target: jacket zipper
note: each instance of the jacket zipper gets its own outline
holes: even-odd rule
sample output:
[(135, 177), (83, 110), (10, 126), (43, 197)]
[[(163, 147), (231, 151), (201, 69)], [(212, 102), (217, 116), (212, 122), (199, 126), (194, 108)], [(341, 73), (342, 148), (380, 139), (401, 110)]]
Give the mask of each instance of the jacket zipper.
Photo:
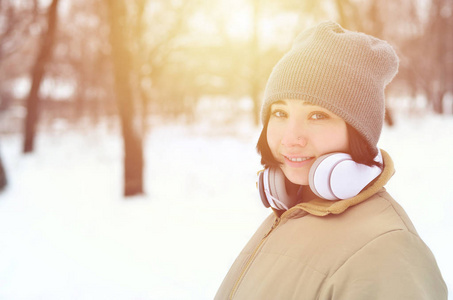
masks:
[(263, 237), (258, 245), (254, 250), (252, 254), (248, 260), (239, 277), (235, 283), (233, 287), (229, 296), (229, 300), (233, 299), (234, 296), (238, 288), (240, 283), (245, 275), (246, 272), (255, 258), (259, 250), (273, 230), (277, 227), (280, 222), (281, 218), (276, 218), (272, 226), (268, 232)]

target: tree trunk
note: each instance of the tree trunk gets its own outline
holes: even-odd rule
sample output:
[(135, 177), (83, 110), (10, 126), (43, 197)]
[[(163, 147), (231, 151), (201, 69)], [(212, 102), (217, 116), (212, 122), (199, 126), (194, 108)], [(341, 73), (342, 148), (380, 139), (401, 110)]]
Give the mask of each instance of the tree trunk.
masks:
[(0, 191), (1, 191), (6, 187), (7, 183), (7, 178), (5, 168), (4, 168), (1, 156), (0, 157)]
[(39, 108), (39, 91), (44, 74), (44, 70), (45, 66), (52, 54), (52, 51), (55, 33), (57, 25), (57, 9), (59, 0), (53, 0), (49, 7), (47, 25), (47, 30), (42, 39), (40, 49), (32, 73), (32, 85), (26, 102), (27, 110), (24, 127), (24, 136), (23, 153), (31, 153), (34, 149), (34, 143), (36, 128), (38, 122)]
[(443, 97), (442, 93), (438, 91), (435, 91), (431, 93), (430, 98), (430, 102), (432, 103), (433, 107), (433, 111), (437, 114), (442, 114), (444, 113), (443, 108)]
[(134, 122), (134, 100), (132, 86), (132, 71), (133, 69), (131, 55), (128, 48), (129, 44), (127, 40), (127, 19), (125, 2), (121, 1), (106, 1), (109, 7), (110, 27), (110, 39), (114, 71), (116, 99), (121, 122), (124, 145), (124, 196), (131, 196), (143, 193), (143, 150), (141, 135), (137, 129), (138, 122)]

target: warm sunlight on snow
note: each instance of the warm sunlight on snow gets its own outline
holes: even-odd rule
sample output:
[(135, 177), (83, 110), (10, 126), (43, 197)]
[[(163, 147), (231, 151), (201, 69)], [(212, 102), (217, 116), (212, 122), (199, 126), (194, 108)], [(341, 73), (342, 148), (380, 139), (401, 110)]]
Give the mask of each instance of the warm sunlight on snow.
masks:
[[(9, 187), (0, 196), (0, 265), (1, 299), (160, 299), (211, 299), (236, 256), (262, 221), (271, 212), (262, 205), (255, 188), (256, 172), (260, 167), (255, 145), (259, 130), (247, 124), (236, 122), (225, 132), (223, 127), (200, 123), (187, 127), (180, 125), (156, 125), (146, 141), (146, 186), (147, 196), (122, 199), (121, 142), (118, 133), (109, 133), (104, 129), (75, 132), (57, 132), (40, 135), (36, 153), (25, 158), (20, 155), (20, 135), (2, 137), (2, 154), (10, 179)], [(453, 245), (447, 238), (453, 230), (453, 196), (451, 186), (453, 175), (453, 162), (451, 158), (453, 123), (451, 118), (426, 117), (419, 119), (397, 118), (397, 127), (385, 128), (379, 145), (392, 156), (397, 172), (387, 186), (389, 193), (405, 208), (421, 236), (434, 253), (445, 280), (451, 290), (453, 286)]]

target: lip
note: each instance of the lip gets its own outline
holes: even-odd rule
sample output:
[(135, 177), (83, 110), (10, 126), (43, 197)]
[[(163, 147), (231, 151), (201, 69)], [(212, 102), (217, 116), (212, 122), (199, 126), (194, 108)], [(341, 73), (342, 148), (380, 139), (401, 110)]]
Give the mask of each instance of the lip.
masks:
[(314, 157), (307, 157), (310, 159), (303, 160), (305, 161), (297, 162), (292, 161), (288, 158), (308, 158), (305, 156), (289, 156), (283, 155), (284, 160), (285, 164), (291, 167), (296, 168), (300, 168), (310, 164), (313, 162)]

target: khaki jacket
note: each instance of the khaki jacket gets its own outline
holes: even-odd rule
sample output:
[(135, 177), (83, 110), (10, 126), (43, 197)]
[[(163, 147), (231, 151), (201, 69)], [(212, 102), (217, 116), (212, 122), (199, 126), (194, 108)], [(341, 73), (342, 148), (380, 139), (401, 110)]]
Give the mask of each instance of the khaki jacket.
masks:
[(216, 295), (216, 300), (231, 299), (257, 300), (270, 299), (323, 299), (362, 300), (379, 299), (387, 300), (418, 299), (447, 300), (447, 289), (432, 253), (418, 235), (412, 223), (404, 211), (386, 191), (383, 187), (394, 173), (393, 163), (389, 155), (382, 150), (385, 166), (381, 175), (371, 186), (355, 197), (334, 202), (317, 199), (299, 204), (282, 214), (275, 212), (266, 219), (239, 255), (221, 285)]

